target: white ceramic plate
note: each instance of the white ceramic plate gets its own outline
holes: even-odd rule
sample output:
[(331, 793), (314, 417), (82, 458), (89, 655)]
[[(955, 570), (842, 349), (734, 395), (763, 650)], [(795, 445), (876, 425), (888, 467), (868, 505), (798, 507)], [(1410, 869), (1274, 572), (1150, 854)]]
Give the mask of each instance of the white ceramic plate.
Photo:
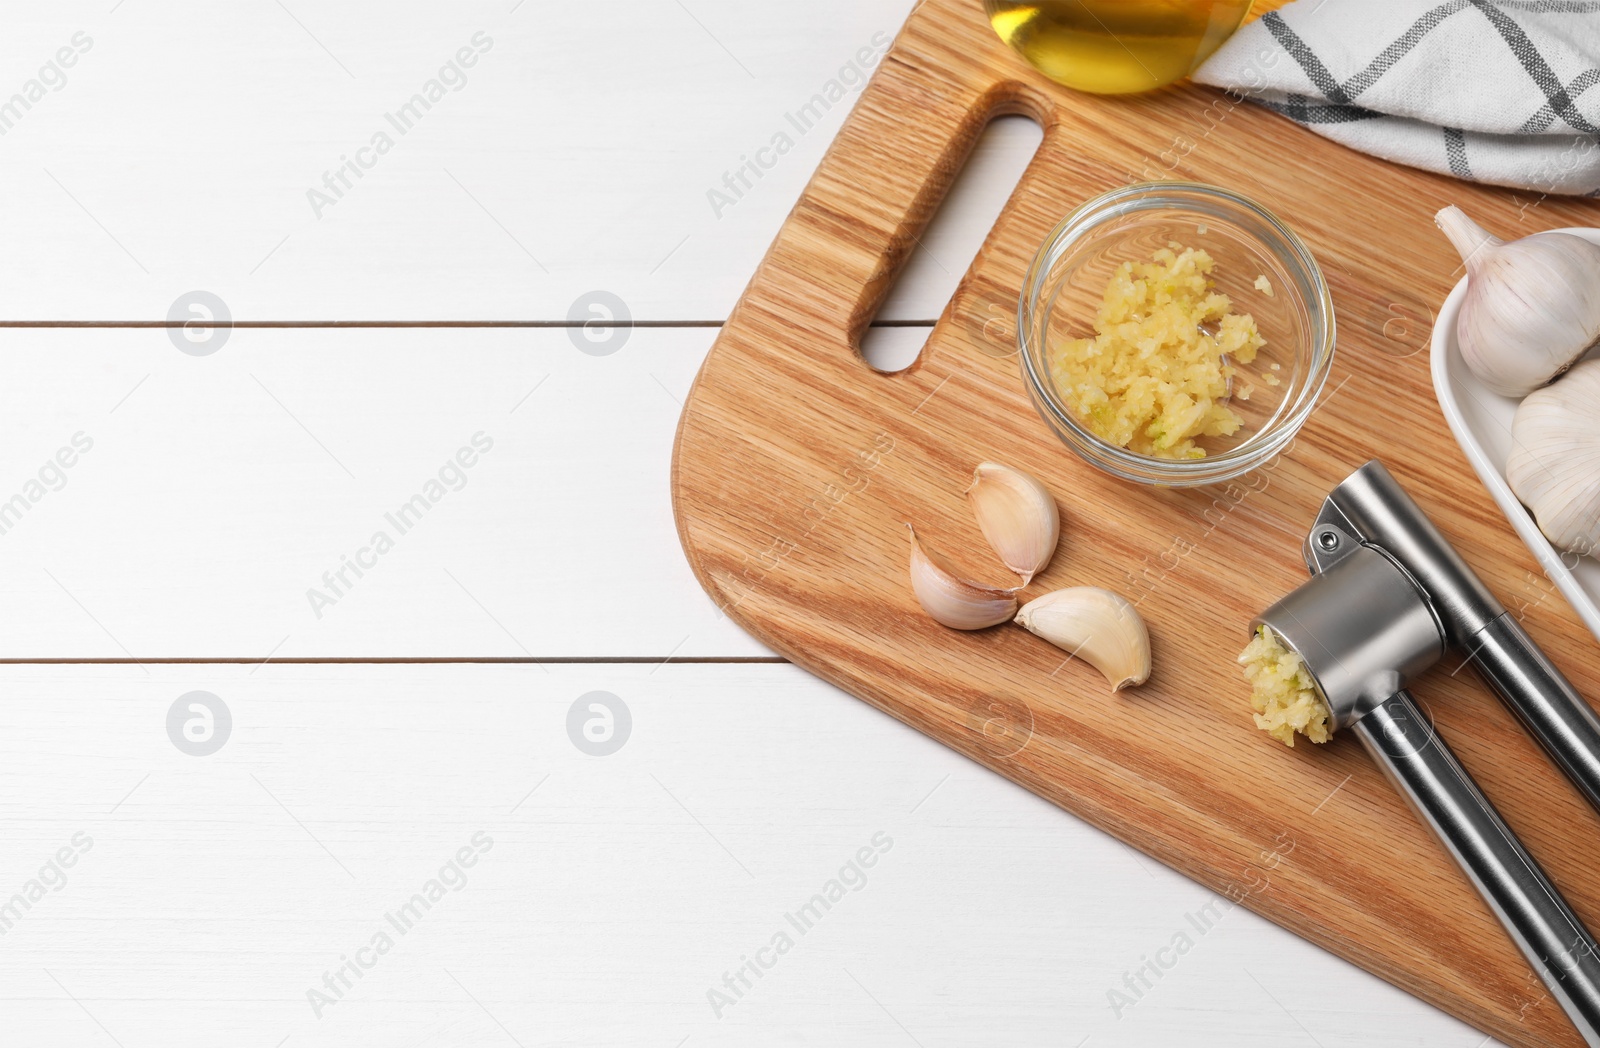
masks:
[[(1509, 487), (1504, 470), (1511, 446), (1511, 422), (1519, 400), (1488, 391), (1470, 372), (1462, 359), (1456, 336), (1457, 319), (1467, 284), (1464, 277), (1446, 298), (1435, 321), (1431, 341), (1431, 371), (1436, 394), (1452, 432), (1486, 487), (1556, 587), (1570, 602), (1594, 634), (1600, 638), (1600, 561), (1590, 557), (1564, 556), (1551, 545)], [(1514, 612), (1520, 601), (1538, 602), (1540, 580), (1516, 600), (1500, 595)], [(1600, 229), (1575, 228), (1563, 230), (1600, 243)]]

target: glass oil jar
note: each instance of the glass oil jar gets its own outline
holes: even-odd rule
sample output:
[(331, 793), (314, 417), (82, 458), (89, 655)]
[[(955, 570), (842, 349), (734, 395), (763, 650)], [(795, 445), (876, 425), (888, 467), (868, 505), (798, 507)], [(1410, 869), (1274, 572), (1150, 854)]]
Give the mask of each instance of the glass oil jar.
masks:
[(1190, 74), (1236, 30), (1250, 9), (1249, 0), (984, 0), (990, 22), (1000, 37), (1049, 77), (1069, 87), (1087, 92), (1115, 94), (1145, 91), (1169, 84)]

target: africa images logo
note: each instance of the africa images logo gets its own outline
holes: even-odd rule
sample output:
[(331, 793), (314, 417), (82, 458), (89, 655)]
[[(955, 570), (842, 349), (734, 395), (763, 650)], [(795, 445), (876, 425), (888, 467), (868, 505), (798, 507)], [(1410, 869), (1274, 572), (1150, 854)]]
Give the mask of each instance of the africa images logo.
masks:
[(306, 197), (315, 217), (320, 220), (324, 211), (340, 202), (359, 180), (396, 146), (398, 140), (389, 133), (404, 138), (449, 94), (458, 92), (468, 85), (469, 79), (466, 70), (477, 65), (481, 57), (493, 48), (494, 40), (481, 29), (470, 38), (471, 47), (462, 45), (420, 89), (393, 111), (382, 114), (385, 125), (371, 134), (369, 142), (341, 156), (339, 164), (324, 172), (321, 187), (307, 188)]
[(468, 844), (463, 845), (414, 893), (394, 909), (383, 914), (382, 922), (366, 943), (353, 951), (354, 955), (340, 954), (340, 965), (324, 973), (319, 987), (314, 985), (306, 990), (306, 997), (316, 1017), (322, 1018), (326, 1009), (338, 1004), (364, 975), (378, 966), (380, 959), (393, 951), (401, 938), (409, 934), (447, 894), (462, 891), (468, 884), (467, 870), (477, 865), (481, 858), (493, 848), (495, 840), (481, 829), (474, 833)]

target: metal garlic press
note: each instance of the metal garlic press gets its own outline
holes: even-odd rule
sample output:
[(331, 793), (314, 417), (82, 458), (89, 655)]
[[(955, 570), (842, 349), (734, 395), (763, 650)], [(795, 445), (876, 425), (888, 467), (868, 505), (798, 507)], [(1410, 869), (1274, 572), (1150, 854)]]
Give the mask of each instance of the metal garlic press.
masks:
[(1600, 1046), (1600, 946), (1461, 765), (1406, 689), (1408, 682), (1453, 649), (1472, 664), (1591, 803), (1600, 810), (1600, 720), (1382, 465), (1374, 459), (1330, 492), (1307, 537), (1304, 553), (1311, 579), (1261, 614), (1251, 628), (1265, 626), (1302, 659), (1331, 712), (1332, 728), (1352, 731), (1461, 866), (1590, 1046)]

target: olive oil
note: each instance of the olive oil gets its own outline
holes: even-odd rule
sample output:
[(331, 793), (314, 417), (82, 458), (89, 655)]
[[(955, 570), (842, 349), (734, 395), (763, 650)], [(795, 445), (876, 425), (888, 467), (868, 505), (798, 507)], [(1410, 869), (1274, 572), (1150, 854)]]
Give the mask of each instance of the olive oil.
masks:
[(1249, 10), (1251, 0), (1032, 0), (984, 0), (991, 23), (1000, 37), (1049, 77), (1072, 88), (1097, 93), (1125, 93), (1149, 90), (1179, 80), (1197, 68), (1238, 26)]

